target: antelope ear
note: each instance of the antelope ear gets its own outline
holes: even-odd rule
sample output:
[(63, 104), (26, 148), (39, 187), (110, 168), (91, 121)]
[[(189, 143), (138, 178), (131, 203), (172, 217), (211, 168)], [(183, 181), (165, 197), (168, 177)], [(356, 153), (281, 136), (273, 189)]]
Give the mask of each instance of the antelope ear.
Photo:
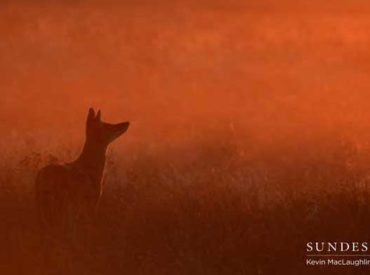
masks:
[(95, 117), (95, 112), (93, 108), (89, 108), (89, 110), (87, 118), (87, 123), (89, 123), (93, 121)]
[(101, 112), (99, 109), (95, 118), (97, 120), (95, 121), (101, 122)]

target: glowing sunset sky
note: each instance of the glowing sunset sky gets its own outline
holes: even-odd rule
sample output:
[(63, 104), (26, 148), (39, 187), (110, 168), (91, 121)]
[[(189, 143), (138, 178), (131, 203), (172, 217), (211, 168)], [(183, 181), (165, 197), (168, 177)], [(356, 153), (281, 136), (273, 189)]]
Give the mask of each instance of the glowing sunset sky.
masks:
[(101, 107), (109, 120), (131, 119), (136, 127), (135, 138), (152, 138), (176, 136), (204, 128), (231, 128), (259, 134), (264, 137), (273, 135), (295, 137), (338, 128), (368, 136), (370, 125), (370, 4), (365, 1), (279, 1), (225, 1), (130, 1), (104, 1), (87, 3), (70, 1), (55, 1), (48, 4), (44, 1), (12, 1), (0, 3), (0, 86), (2, 98), (0, 102), (0, 129), (5, 135), (25, 132), (36, 135), (53, 135), (58, 132), (80, 134), (82, 121), (89, 106)]

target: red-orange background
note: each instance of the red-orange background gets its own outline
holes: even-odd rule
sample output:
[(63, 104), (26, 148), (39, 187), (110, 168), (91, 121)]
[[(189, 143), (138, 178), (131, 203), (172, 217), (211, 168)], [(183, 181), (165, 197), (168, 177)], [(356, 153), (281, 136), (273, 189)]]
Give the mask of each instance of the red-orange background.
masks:
[(133, 125), (126, 140), (152, 144), (186, 142), (203, 135), (210, 137), (222, 133), (243, 139), (270, 143), (306, 139), (323, 134), (344, 134), (364, 144), (369, 137), (370, 105), (370, 35), (370, 5), (365, 1), (266, 1), (166, 1), (53, 1), (4, 1), (0, 6), (0, 131), (2, 135), (2, 148), (25, 138), (70, 143), (81, 139), (83, 122), (89, 106), (101, 108), (105, 119), (111, 121), (130, 120)]

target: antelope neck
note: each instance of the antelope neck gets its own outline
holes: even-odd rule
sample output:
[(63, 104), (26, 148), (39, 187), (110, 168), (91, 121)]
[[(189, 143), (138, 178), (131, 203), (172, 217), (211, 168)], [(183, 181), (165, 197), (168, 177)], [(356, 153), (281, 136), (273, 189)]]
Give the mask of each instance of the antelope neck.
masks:
[(104, 168), (106, 157), (107, 146), (99, 144), (96, 143), (87, 139), (85, 143), (82, 151), (75, 163), (80, 165), (83, 167), (92, 169), (91, 168), (99, 170), (103, 168)]

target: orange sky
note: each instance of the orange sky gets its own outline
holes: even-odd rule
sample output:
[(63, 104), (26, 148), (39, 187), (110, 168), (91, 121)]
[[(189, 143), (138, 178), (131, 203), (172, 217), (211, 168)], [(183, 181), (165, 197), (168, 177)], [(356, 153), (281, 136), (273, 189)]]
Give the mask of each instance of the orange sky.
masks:
[(337, 129), (356, 136), (370, 137), (369, 125), (370, 117), (370, 4), (366, 1), (287, 1), (229, 1), (151, 1), (132, 1), (95, 1), (90, 3), (67, 1), (48, 4), (44, 1), (5, 1), (0, 4), (0, 89), (2, 97), (0, 104), (0, 132), (5, 136), (17, 137), (26, 133), (31, 136), (44, 137), (82, 135), (81, 125), (89, 106), (102, 107), (104, 117), (112, 121), (129, 120), (133, 122), (132, 138), (139, 140), (167, 140), (195, 135), (201, 131), (248, 133), (262, 139), (306, 138), (321, 132)]

